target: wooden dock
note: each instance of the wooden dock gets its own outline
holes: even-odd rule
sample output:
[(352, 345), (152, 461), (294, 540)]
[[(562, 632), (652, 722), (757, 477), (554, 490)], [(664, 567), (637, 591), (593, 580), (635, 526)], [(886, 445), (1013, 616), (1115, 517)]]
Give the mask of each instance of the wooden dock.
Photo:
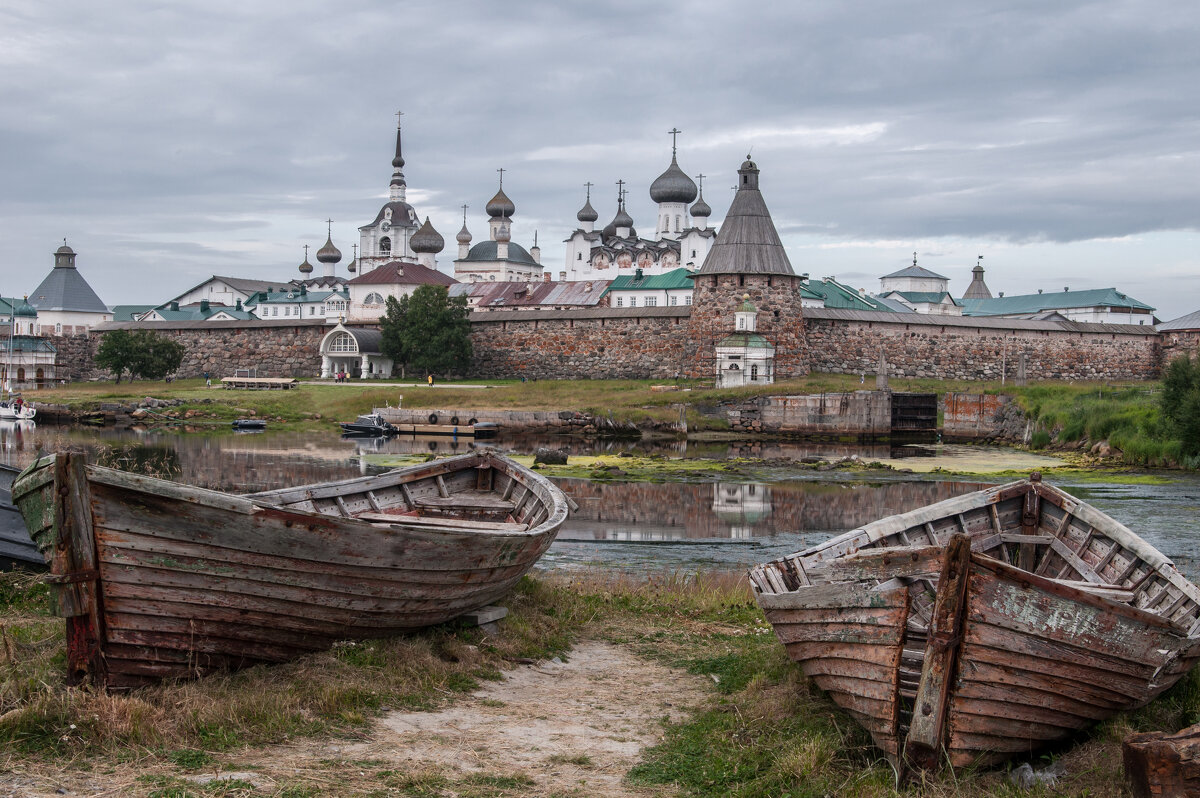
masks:
[(298, 385), (298, 381), (294, 378), (225, 377), (221, 379), (222, 387), (226, 389), (267, 390), (288, 390)]

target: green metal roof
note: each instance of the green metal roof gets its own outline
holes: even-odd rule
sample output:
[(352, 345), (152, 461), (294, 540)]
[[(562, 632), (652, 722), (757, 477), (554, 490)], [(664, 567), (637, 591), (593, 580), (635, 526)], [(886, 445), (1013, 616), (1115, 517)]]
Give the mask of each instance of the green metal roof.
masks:
[(822, 280), (810, 279), (805, 287), (818, 298), (823, 299), (826, 308), (861, 310), (892, 310), (870, 296), (864, 296), (852, 288), (841, 284), (831, 278)]
[(155, 305), (116, 305), (112, 307), (113, 321), (133, 321), (135, 316), (148, 312), (156, 307)]
[(348, 300), (348, 291), (309, 291), (303, 294), (294, 290), (290, 291), (267, 292), (261, 291), (251, 295), (245, 303), (246, 307), (261, 304), (295, 304), (299, 302), (318, 302), (323, 301), (333, 295)]
[(614, 278), (602, 296), (614, 291), (647, 290), (691, 290), (694, 284), (689, 275), (695, 274), (684, 267), (681, 267), (661, 274), (651, 275), (644, 274), (640, 279), (636, 274), (629, 275), (623, 274)]
[[(57, 351), (55, 347), (43, 338), (28, 336), (13, 336), (11, 340), (12, 352), (35, 353), (39, 352), (52, 353)], [(0, 338), (0, 351), (8, 355), (10, 342), (8, 337)]]
[(1110, 287), (1108, 288), (999, 297), (988, 299), (960, 299), (966, 316), (986, 316), (1031, 313), (1047, 310), (1083, 307), (1110, 307), (1136, 309), (1152, 312), (1154, 308)]
[(721, 340), (717, 345), (719, 347), (730, 347), (761, 348), (766, 349), (774, 347), (762, 336), (756, 332), (735, 332)]
[(952, 304), (956, 305), (961, 304), (956, 300), (947, 292), (922, 292), (900, 291), (889, 291), (888, 296), (897, 295), (914, 304), (919, 303), (944, 304), (944, 299), (949, 299)]

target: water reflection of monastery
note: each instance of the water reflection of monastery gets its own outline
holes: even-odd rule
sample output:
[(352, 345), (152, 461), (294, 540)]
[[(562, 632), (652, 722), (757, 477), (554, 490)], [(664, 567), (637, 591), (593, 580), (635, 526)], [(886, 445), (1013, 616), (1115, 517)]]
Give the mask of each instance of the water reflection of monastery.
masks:
[(951, 482), (887, 482), (878, 484), (825, 481), (797, 481), (767, 485), (760, 483), (674, 484), (588, 482), (581, 480), (558, 481), (580, 506), (560, 531), (559, 540), (610, 542), (654, 542), (751, 539), (785, 533), (829, 533), (851, 529), (890, 514), (899, 513), (978, 489), (975, 483)]

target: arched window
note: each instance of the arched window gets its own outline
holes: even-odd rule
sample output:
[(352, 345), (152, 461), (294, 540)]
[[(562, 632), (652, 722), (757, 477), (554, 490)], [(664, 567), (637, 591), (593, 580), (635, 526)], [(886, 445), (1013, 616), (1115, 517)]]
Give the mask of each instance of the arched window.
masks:
[(679, 232), (681, 224), (681, 216), (676, 214), (675, 219), (675, 232)]
[(337, 333), (331, 340), (327, 351), (333, 353), (354, 353), (358, 351), (357, 345), (355, 339), (347, 332), (342, 331)]
[(370, 305), (382, 305), (385, 301), (381, 294), (377, 292), (371, 292), (366, 297), (363, 304)]
[(379, 248), (381, 252), (387, 254), (391, 252), (391, 242), (390, 237), (385, 236), (379, 240)]
[(751, 381), (756, 381), (758, 378), (758, 365), (751, 365), (751, 373), (750, 377)]

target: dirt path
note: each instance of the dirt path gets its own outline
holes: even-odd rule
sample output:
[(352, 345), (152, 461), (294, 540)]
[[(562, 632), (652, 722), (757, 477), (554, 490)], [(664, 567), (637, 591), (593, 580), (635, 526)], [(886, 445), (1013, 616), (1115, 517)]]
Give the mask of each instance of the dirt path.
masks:
[(227, 795), (321, 794), (325, 795), (406, 794), (458, 796), (488, 795), (555, 796), (637, 796), (673, 794), (669, 791), (634, 789), (622, 783), (626, 773), (639, 759), (641, 751), (661, 738), (663, 718), (681, 719), (687, 710), (706, 700), (704, 677), (693, 676), (641, 659), (623, 648), (605, 643), (583, 642), (572, 651), (566, 661), (519, 666), (448, 709), (434, 712), (387, 712), (362, 740), (304, 741), (253, 751), (219, 755), (221, 771), (177, 775), (158, 764), (150, 770), (122, 765), (106, 777), (80, 771), (56, 773), (3, 773), (0, 777), (0, 796), (109, 795), (145, 795), (164, 786), (164, 778), (197, 794), (213, 791), (212, 777), (229, 780)]

